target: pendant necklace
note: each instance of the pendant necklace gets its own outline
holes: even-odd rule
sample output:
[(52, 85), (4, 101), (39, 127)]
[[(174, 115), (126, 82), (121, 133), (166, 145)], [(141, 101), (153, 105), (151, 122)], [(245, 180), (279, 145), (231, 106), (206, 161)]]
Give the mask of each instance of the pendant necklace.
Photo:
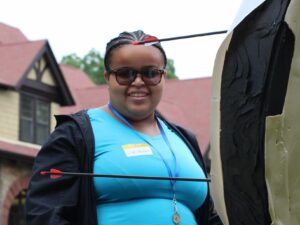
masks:
[[(170, 177), (178, 177), (179, 173), (179, 169), (178, 162), (176, 156), (162, 127), (156, 115), (155, 114), (155, 118), (161, 134), (164, 140), (171, 152), (175, 161), (175, 172), (174, 176), (169, 165), (158, 149), (154, 148), (154, 146), (147, 140), (135, 130), (133, 126), (119, 113), (109, 102), (107, 105), (111, 112), (118, 118), (123, 122), (130, 128), (141, 138), (154, 149), (156, 149), (156, 150), (163, 162), (168, 172), (169, 176)], [(170, 183), (173, 195), (172, 201), (173, 207), (173, 211), (172, 220), (175, 225), (179, 225), (181, 221), (180, 215), (177, 208), (177, 201), (176, 197), (175, 188), (176, 180), (170, 180)]]
[(173, 198), (173, 202), (174, 212), (172, 218), (173, 222), (175, 225), (179, 225), (181, 221), (180, 214), (178, 212), (176, 202), (176, 198), (175, 191), (174, 189)]

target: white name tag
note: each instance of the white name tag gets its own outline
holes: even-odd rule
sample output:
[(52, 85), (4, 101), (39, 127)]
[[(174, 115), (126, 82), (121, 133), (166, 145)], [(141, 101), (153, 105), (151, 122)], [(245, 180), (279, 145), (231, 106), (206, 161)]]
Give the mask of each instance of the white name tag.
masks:
[(147, 155), (151, 155), (153, 154), (151, 149), (149, 145), (145, 144), (126, 144), (128, 145), (123, 145), (122, 148), (123, 149), (126, 156), (129, 157), (138, 156)]

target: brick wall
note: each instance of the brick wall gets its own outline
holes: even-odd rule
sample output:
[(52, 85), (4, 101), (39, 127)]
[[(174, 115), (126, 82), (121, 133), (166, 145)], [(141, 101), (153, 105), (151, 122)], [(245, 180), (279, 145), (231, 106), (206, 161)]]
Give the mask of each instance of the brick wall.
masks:
[(31, 169), (32, 165), (31, 164), (15, 160), (9, 160), (4, 158), (0, 158), (0, 225), (8, 225), (9, 210), (14, 199), (18, 195), (20, 191), (27, 188), (27, 187), (31, 173)]

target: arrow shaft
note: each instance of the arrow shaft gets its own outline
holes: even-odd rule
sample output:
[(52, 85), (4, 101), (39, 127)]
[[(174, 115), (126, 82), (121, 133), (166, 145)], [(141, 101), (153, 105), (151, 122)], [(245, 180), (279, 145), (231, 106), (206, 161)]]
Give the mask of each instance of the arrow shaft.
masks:
[(173, 37), (169, 38), (155, 39), (157, 40), (144, 41), (138, 42), (138, 44), (142, 44), (155, 42), (159, 42), (175, 40), (184, 39), (199, 37), (204, 36), (214, 35), (226, 33), (227, 31), (228, 30), (223, 30), (221, 31), (209, 32), (197, 34), (181, 36)]
[(168, 180), (185, 181), (204, 182), (210, 182), (210, 179), (191, 178), (175, 177), (168, 177), (150, 176), (143, 176), (125, 175), (115, 175), (103, 174), (85, 173), (66, 172), (53, 172), (45, 171), (45, 174), (55, 175), (59, 175), (78, 176), (90, 176), (94, 177), (113, 178), (118, 178), (137, 179), (144, 179), (149, 180), (147, 179), (154, 180)]

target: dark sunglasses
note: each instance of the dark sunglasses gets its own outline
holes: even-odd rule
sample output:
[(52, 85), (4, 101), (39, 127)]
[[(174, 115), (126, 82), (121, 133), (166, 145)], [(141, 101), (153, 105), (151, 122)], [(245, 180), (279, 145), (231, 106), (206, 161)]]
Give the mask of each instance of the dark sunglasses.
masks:
[(139, 71), (132, 68), (119, 68), (121, 69), (113, 70), (112, 69), (108, 70), (108, 74), (114, 73), (116, 77), (116, 81), (117, 81), (119, 85), (130, 85), (136, 78), (138, 74), (140, 74), (143, 81), (146, 85), (154, 86), (160, 83), (161, 81), (162, 76), (165, 72), (165, 70), (154, 68), (148, 68), (142, 69)]

